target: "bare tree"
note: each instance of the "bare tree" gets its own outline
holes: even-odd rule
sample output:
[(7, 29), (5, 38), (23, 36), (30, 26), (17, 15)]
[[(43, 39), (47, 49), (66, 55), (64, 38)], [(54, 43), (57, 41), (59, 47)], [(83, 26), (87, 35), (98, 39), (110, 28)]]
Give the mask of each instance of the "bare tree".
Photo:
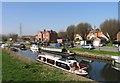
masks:
[(67, 36), (66, 32), (63, 31), (59, 31), (61, 32), (58, 32), (58, 38), (66, 39), (67, 37)]
[(110, 20), (105, 20), (100, 26), (101, 31), (105, 34), (109, 34), (110, 38), (110, 39), (111, 45), (112, 43), (115, 39), (117, 36), (117, 34), (120, 29), (120, 21), (119, 21), (115, 19), (108, 19)]
[(89, 32), (92, 28), (90, 24), (88, 23), (81, 23), (79, 24), (78, 24), (75, 30), (75, 33), (80, 34), (82, 36), (83, 40), (86, 40), (86, 38)]
[(70, 25), (70, 27), (69, 25), (66, 31), (67, 35), (67, 36), (71, 42), (72, 41), (74, 40), (74, 36), (75, 26), (74, 25)]

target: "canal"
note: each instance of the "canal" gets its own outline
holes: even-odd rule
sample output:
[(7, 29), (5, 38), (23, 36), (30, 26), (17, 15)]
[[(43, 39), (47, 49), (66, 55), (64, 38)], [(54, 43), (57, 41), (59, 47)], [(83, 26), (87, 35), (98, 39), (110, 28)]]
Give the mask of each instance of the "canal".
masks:
[[(106, 81), (118, 81), (118, 83), (120, 83), (120, 71), (116, 70), (115, 69), (111, 67), (111, 65), (106, 62), (104, 62), (93, 60), (95, 61), (85, 63), (89, 65), (88, 72), (88, 77), (93, 80), (100, 81), (98, 82), (106, 83)], [(24, 51), (19, 51), (18, 53), (22, 54), (23, 55), (27, 56), (35, 60), (38, 54), (39, 53), (35, 52), (33, 53), (32, 51), (28, 50)], [(83, 60), (81, 58), (81, 57), (76, 55), (76, 59), (79, 61)]]

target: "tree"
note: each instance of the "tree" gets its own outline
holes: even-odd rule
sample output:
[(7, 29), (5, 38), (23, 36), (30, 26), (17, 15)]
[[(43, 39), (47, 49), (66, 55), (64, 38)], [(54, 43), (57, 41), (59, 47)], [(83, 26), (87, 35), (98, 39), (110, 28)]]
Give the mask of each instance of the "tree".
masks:
[(105, 20), (100, 26), (101, 31), (106, 35), (109, 34), (109, 38), (111, 43), (112, 45), (112, 43), (115, 39), (117, 36), (117, 34), (120, 28), (120, 21), (119, 21), (115, 19), (108, 19), (110, 20)]
[(92, 28), (90, 24), (88, 23), (81, 23), (79, 24), (78, 24), (75, 30), (75, 33), (80, 34), (84, 41), (85, 39), (86, 41), (86, 38), (89, 32)]
[(7, 36), (10, 38), (12, 38), (12, 41), (16, 42), (18, 38), (18, 34), (12, 33), (11, 33)]
[(75, 26), (74, 25), (70, 25), (70, 27), (69, 25), (66, 31), (67, 35), (67, 36), (71, 42), (72, 41), (74, 40), (74, 36)]
[(59, 31), (61, 32), (58, 32), (58, 38), (66, 39), (67, 37), (67, 36), (66, 32), (63, 31)]

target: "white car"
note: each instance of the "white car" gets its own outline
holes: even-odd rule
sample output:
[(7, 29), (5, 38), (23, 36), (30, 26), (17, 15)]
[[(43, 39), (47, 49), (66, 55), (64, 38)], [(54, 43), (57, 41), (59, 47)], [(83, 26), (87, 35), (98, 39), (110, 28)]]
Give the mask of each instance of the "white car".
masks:
[(88, 45), (82, 45), (81, 48), (90, 49), (94, 49), (94, 46), (90, 44), (86, 44)]

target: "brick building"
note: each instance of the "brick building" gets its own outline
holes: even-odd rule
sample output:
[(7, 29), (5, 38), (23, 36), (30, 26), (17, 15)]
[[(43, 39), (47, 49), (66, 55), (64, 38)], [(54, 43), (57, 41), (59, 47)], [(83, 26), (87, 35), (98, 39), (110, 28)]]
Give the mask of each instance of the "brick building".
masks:
[(101, 37), (107, 39), (105, 40), (110, 40), (102, 33), (104, 32), (93, 30), (92, 31), (91, 30), (87, 36), (88, 41), (89, 40), (93, 39), (97, 37)]
[(117, 41), (120, 41), (120, 30), (117, 34)]
[(99, 30), (91, 30), (87, 36), (87, 40), (88, 40), (92, 41), (94, 46), (98, 46), (103, 43), (103, 44), (107, 42), (106, 41), (110, 40), (103, 34), (104, 33)]
[(39, 41), (43, 41), (43, 33), (41, 31), (37, 33), (39, 34), (36, 35), (36, 37)]
[(83, 39), (80, 34), (74, 34), (74, 38), (75, 42), (77, 40), (83, 40)]
[(57, 33), (56, 32), (52, 30), (48, 31), (44, 30), (42, 33), (42, 31), (38, 32), (37, 37), (36, 37), (38, 41), (49, 42), (58, 40), (57, 39)]

